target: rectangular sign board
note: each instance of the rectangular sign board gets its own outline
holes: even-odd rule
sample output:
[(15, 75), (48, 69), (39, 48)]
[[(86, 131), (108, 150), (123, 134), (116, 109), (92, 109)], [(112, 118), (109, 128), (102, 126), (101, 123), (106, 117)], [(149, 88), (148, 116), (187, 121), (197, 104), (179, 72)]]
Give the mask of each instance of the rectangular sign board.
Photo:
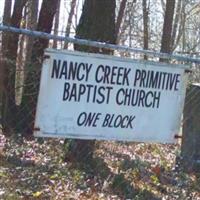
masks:
[(181, 118), (185, 95), (187, 76), (185, 72), (187, 67), (182, 65), (175, 65), (160, 63), (140, 61), (129, 59), (102, 55), (60, 50), (47, 49), (45, 53), (45, 59), (43, 63), (38, 102), (37, 106), (34, 135), (40, 137), (56, 137), (69, 138), (130, 141), (153, 142), (173, 143), (175, 140), (174, 136), (179, 133)]

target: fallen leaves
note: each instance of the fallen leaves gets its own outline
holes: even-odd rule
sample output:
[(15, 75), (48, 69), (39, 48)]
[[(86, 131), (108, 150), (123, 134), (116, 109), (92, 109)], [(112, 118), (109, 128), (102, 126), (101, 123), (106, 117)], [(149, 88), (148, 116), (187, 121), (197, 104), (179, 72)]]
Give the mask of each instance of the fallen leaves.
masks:
[(32, 192), (33, 197), (37, 197), (41, 196), (42, 192), (43, 191), (38, 191), (33, 193)]
[(176, 145), (159, 145), (139, 143), (105, 142), (97, 142), (93, 163), (85, 163), (85, 166), (79, 166), (62, 160), (64, 154), (63, 149), (63, 140), (48, 139), (38, 142), (38, 140), (27, 141), (23, 139), (17, 139), (10, 138), (5, 141), (3, 153), (0, 162), (0, 199), (56, 199), (72, 199), (76, 200), (83, 199), (101, 200), (122, 199), (164, 199), (168, 200), (175, 199), (200, 199), (200, 179), (193, 174), (187, 174), (177, 169), (175, 160), (178, 151), (180, 147)]

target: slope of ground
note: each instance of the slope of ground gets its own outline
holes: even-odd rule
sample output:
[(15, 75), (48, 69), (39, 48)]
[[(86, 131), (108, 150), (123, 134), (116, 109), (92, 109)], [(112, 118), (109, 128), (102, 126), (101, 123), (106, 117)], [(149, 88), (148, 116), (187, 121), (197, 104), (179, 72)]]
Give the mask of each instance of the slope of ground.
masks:
[(0, 155), (0, 199), (6, 200), (31, 199), (50, 199), (54, 200), (59, 199), (68, 199), (72, 200), (79, 199), (92, 199), (96, 200), (105, 199), (132, 199), (141, 200), (146, 199), (150, 200), (157, 199), (169, 200), (178, 199), (182, 200), (187, 199), (197, 200), (200, 199), (200, 175), (188, 174), (183, 172), (180, 166), (176, 165), (176, 157), (179, 153), (180, 146), (176, 145), (166, 145), (135, 143), (109, 142), (97, 142), (94, 160), (81, 165), (73, 162), (63, 162), (64, 154), (64, 141), (52, 139), (36, 139), (28, 141), (19, 137), (5, 139), (1, 134)]

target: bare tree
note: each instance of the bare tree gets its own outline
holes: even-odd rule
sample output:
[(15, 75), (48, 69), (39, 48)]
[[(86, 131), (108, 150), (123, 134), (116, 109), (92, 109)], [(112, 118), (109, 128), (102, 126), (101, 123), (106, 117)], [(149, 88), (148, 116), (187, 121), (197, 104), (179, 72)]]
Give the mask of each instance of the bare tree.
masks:
[[(126, 7), (127, 0), (122, 0), (120, 4), (119, 12), (117, 17), (116, 26), (116, 34), (115, 32), (117, 39), (119, 34), (121, 24), (124, 16), (124, 12)], [(118, 39), (116, 42), (118, 43)]]
[[(75, 10), (77, 0), (71, 0), (70, 12), (69, 13), (67, 24), (65, 35), (67, 38), (70, 34), (71, 27), (72, 23), (72, 20)], [(64, 45), (64, 49), (68, 49), (68, 42), (65, 41)]]
[[(5, 52), (7, 51), (8, 35), (6, 33), (2, 33), (2, 41), (1, 45), (0, 66), (0, 108), (1, 110), (2, 103), (2, 99), (3, 93), (5, 89), (3, 85), (4, 85), (4, 75), (5, 77), (4, 73), (6, 73), (5, 70), (3, 58), (5, 58)], [(5, 25), (9, 25), (10, 21), (11, 13), (12, 0), (5, 0), (4, 6), (3, 19), (3, 24)]]
[[(28, 29), (32, 30), (36, 30), (37, 24), (38, 12), (39, 0), (30, 0), (28, 1), (27, 10), (26, 27)], [(34, 39), (30, 37), (26, 36), (25, 53), (25, 61), (26, 65), (30, 64), (31, 55), (33, 44)]]
[[(144, 49), (146, 49), (147, 51), (148, 47), (148, 42), (149, 38), (148, 40), (149, 36), (148, 25), (149, 18), (148, 14), (149, 16), (149, 8), (147, 8), (147, 0), (143, 0), (142, 4), (143, 10), (143, 41)], [(148, 59), (146, 55), (144, 55), (144, 59), (146, 60)]]
[[(115, 0), (100, 0), (102, 1), (96, 0), (85, 0), (81, 17), (78, 26), (76, 30), (76, 37), (86, 39), (98, 41), (111, 43), (115, 43), (116, 39), (115, 32)], [(79, 162), (84, 161), (88, 161), (92, 158), (94, 146), (94, 141), (90, 140), (66, 140), (69, 144), (70, 148), (66, 155), (66, 159), (70, 159), (75, 160)], [(95, 47), (91, 47), (78, 45), (74, 45), (76, 50), (90, 52), (111, 54), (112, 51), (104, 49), (100, 49)]]
[[(3, 124), (2, 122), (3, 128), (5, 133), (10, 133), (14, 128), (16, 124), (16, 117), (17, 109), (15, 101), (15, 87), (16, 67), (16, 63), (18, 46), (19, 36), (18, 34), (11, 33), (7, 33), (5, 44), (6, 42), (6, 45), (5, 52), (3, 49), (3, 53), (4, 61), (2, 66), (3, 70), (3, 88), (4, 88), (2, 96), (2, 118)], [(27, 0), (16, 0), (14, 4), (13, 12), (11, 17), (10, 20), (7, 14), (6, 19), (10, 21), (11, 26), (19, 28), (20, 26), (21, 21), (22, 17), (22, 12)], [(9, 2), (10, 1), (6, 1), (5, 3)], [(9, 6), (10, 8), (10, 3)]]
[[(25, 85), (23, 93), (21, 107), (19, 115), (19, 118), (24, 118), (18, 124), (20, 130), (21, 132), (22, 130), (25, 135), (32, 135), (33, 131), (33, 127), (35, 115), (36, 106), (37, 98), (39, 90), (39, 83), (41, 68), (43, 57), (44, 49), (48, 47), (48, 45), (49, 41), (47, 39), (37, 38), (34, 41), (32, 49), (31, 58), (31, 65), (26, 66), (27, 73), (25, 81)], [(52, 29), (54, 16), (56, 12), (58, 1), (59, 0), (43, 0), (40, 12), (37, 26), (37, 30), (40, 31), (50, 33)]]
[[(172, 37), (172, 30), (173, 20), (175, 4), (175, 0), (167, 0), (166, 3), (165, 15), (164, 20), (163, 30), (161, 44), (161, 52), (170, 53), (171, 53), (172, 49), (171, 45)], [(163, 61), (163, 59), (159, 59), (162, 61)]]
[[(3, 19), (3, 24), (5, 25), (9, 25), (10, 23), (11, 18), (11, 14), (12, 0), (5, 0), (4, 6)], [(8, 40), (7, 36), (8, 37), (9, 36), (5, 33), (2, 33), (2, 51), (6, 52), (5, 51), (6, 47), (7, 49), (6, 44)]]
[[(117, 41), (116, 43), (123, 45), (127, 44), (127, 42), (129, 46), (132, 46), (132, 41), (134, 32), (136, 31), (134, 26), (136, 25), (136, 18), (138, 18), (136, 12), (137, 14), (136, 7), (140, 4), (137, 4), (135, 0), (133, 1), (128, 1), (126, 2), (126, 6), (124, 12), (123, 19), (121, 23), (121, 27), (119, 32), (117, 36)], [(121, 52), (120, 55), (125, 56), (129, 54), (128, 52)], [(120, 5), (121, 7), (121, 4)], [(118, 15), (119, 17), (119, 14)]]
[[(58, 3), (56, 12), (54, 22), (54, 35), (58, 35), (59, 24), (60, 10), (60, 1), (62, 0), (58, 0)], [(55, 39), (53, 42), (53, 48), (57, 48), (57, 42)]]

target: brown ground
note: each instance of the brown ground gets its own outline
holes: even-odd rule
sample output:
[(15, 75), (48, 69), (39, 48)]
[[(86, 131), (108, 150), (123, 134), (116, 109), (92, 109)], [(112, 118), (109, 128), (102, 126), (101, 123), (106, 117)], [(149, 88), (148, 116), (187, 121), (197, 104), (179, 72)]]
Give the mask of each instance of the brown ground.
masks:
[(169, 200), (178, 199), (183, 200), (187, 199), (196, 200), (200, 199), (200, 175), (190, 174), (184, 173), (176, 163), (176, 155), (179, 155), (180, 146), (176, 145), (161, 145), (138, 143), (106, 142), (97, 142), (94, 160), (92, 162), (83, 164), (67, 163), (63, 163), (63, 155), (64, 149), (63, 144), (63, 140), (47, 139), (36, 139), (32, 141), (27, 141), (19, 136), (15, 138), (10, 138), (6, 140), (0, 135), (1, 140), (0, 145), (0, 199), (7, 200), (51, 199), (68, 199), (72, 200), (77, 199), (91, 199), (98, 200), (103, 199), (118, 199), (151, 200), (155, 199)]

